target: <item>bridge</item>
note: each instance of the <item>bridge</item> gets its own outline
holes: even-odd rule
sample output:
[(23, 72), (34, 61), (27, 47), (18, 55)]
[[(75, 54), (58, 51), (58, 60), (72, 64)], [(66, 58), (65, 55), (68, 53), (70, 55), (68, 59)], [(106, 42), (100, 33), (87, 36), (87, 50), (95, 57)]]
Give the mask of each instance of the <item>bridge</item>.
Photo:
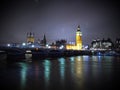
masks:
[(59, 50), (49, 49), (44, 49), (28, 48), (16, 48), (4, 47), (0, 47), (1, 54), (0, 52), (1, 56), (2, 54), (6, 54), (7, 56), (7, 60), (12, 61), (10, 60), (15, 61), (13, 60), (18, 61), (27, 59), (31, 59), (29, 58), (34, 59), (46, 58), (51, 57), (49, 58), (53, 57), (51, 58), (56, 57), (67, 57), (71, 56), (86, 55), (95, 55), (102, 56), (106, 55), (111, 56), (111, 55), (114, 56), (112, 55), (117, 56), (115, 55), (120, 56), (120, 53), (117, 53), (113, 51), (111, 54), (111, 51), (99, 51), (83, 50), (61, 50), (57, 49)]

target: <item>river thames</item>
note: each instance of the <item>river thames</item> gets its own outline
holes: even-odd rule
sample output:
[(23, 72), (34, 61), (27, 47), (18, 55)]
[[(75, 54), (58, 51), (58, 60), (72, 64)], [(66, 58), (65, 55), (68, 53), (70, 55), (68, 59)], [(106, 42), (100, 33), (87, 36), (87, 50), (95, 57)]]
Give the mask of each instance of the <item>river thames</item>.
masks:
[(43, 59), (37, 60), (27, 60), (22, 62), (6, 63), (2, 63), (5, 65), (0, 66), (0, 90), (110, 90), (108, 89), (116, 90), (120, 89), (120, 83), (119, 85), (120, 79), (120, 56), (115, 57), (113, 56), (74, 56), (72, 57), (50, 58)]

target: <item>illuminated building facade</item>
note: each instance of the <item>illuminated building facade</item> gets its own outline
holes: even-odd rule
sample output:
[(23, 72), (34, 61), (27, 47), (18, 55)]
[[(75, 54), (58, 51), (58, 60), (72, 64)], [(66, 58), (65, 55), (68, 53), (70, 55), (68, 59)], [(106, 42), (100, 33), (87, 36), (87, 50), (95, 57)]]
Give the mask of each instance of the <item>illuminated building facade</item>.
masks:
[(68, 44), (66, 45), (66, 49), (67, 49), (70, 50), (68, 49), (75, 50), (82, 50), (82, 33), (80, 29), (80, 24), (77, 29), (76, 36), (76, 43), (74, 44)]
[(77, 50), (81, 50), (82, 48), (82, 34), (80, 30), (80, 26), (78, 26), (76, 34), (76, 48)]
[(100, 39), (94, 40), (92, 41), (91, 46), (92, 48), (97, 50), (102, 49), (106, 49), (104, 50), (108, 49), (112, 49), (113, 47), (114, 46), (112, 41), (110, 41), (112, 40), (108, 38), (106, 41), (105, 39), (101, 40)]
[(27, 34), (27, 43), (30, 44), (34, 43), (35, 38), (34, 37), (34, 33), (30, 33), (32, 32), (28, 33)]

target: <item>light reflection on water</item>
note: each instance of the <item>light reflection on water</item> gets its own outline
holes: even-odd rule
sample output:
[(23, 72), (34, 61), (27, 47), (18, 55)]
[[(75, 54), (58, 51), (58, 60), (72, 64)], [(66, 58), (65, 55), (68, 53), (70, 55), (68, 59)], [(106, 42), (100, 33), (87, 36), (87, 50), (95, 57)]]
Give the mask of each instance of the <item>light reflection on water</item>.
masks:
[(58, 59), (59, 63), (60, 68), (59, 66), (59, 68), (60, 72), (59, 70), (60, 74), (60, 76), (61, 80), (60, 78), (61, 82), (64, 83), (64, 82), (61, 81), (64, 81), (64, 76), (65, 78), (64, 74), (65, 76), (65, 59), (64, 58), (60, 58)]
[[(9, 67), (7, 68), (10, 68), (9, 74), (13, 76), (19, 77), (20, 76), (22, 78), (13, 79), (13, 81), (21, 82), (20, 83), (20, 85), (17, 85), (20, 87), (19, 90), (33, 90), (34, 88), (37, 90), (45, 90), (43, 89), (50, 90), (68, 90), (66, 89), (75, 90), (90, 90), (94, 89), (98, 90), (99, 88), (103, 88), (104, 90), (104, 87), (109, 88), (103, 84), (109, 83), (112, 87), (112, 80), (114, 80), (113, 76), (114, 76), (113, 72), (117, 73), (116, 71), (120, 72), (120, 58), (116, 57), (106, 56), (75, 56), (73, 57), (69, 57), (63, 58), (65, 57), (59, 58), (47, 59), (43, 60), (28, 62), (21, 62), (15, 63), (16, 67), (15, 65), (14, 70), (17, 71), (17, 70), (21, 73), (13, 72), (10, 71), (14, 69)], [(7, 77), (7, 75), (4, 77), (11, 78), (11, 76)], [(116, 69), (118, 70), (113, 70)], [(116, 59), (116, 63), (115, 61)]]
[(27, 74), (26, 76), (28, 68), (27, 64), (23, 63), (20, 63), (21, 69), (21, 90), (24, 90), (25, 88), (26, 82), (27, 76), (26, 78)]
[(43, 64), (44, 68), (44, 75), (45, 83), (45, 87), (48, 87), (50, 82), (49, 83), (50, 79), (50, 72), (51, 62), (49, 60), (45, 60)]

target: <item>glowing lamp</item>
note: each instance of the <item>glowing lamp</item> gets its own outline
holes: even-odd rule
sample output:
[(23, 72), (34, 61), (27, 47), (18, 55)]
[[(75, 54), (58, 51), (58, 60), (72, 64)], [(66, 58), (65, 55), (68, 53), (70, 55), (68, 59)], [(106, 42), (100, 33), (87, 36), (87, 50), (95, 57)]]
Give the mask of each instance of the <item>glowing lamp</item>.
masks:
[(31, 47), (34, 48), (36, 46), (32, 45)]
[(10, 47), (10, 44), (7, 44), (8, 47)]
[(27, 43), (22, 43), (22, 46), (25, 46), (26, 44)]

